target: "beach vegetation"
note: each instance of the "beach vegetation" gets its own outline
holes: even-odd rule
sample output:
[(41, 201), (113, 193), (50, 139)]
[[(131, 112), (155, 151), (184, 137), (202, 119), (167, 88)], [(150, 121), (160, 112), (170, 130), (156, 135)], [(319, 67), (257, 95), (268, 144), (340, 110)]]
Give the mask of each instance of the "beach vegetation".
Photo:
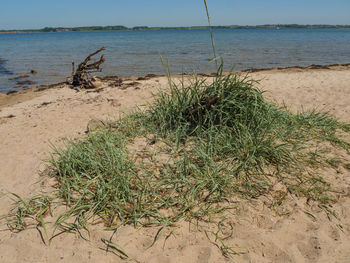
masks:
[[(54, 190), (25, 200), (14, 194), (16, 205), (6, 218), (8, 227), (15, 232), (31, 227), (45, 227), (46, 217), (56, 217), (53, 224), (56, 230), (81, 233), (89, 229), (89, 223), (102, 222), (108, 230), (114, 230), (125, 224), (131, 224), (135, 226), (169, 226), (180, 220), (209, 220), (214, 216), (234, 208), (231, 199), (253, 200), (269, 194), (277, 183), (283, 185), (284, 193), (271, 202), (271, 209), (282, 207), (287, 195), (302, 196), (318, 205), (327, 213), (333, 213), (329, 206), (336, 201), (332, 184), (316, 172), (316, 167), (337, 166), (342, 160), (327, 158), (327, 152), (314, 145), (328, 145), (350, 151), (349, 143), (342, 136), (349, 133), (349, 126), (324, 113), (315, 111), (292, 113), (284, 106), (279, 106), (265, 100), (264, 93), (255, 87), (256, 82), (248, 76), (235, 73), (223, 74), (221, 65), (214, 79), (204, 79), (195, 76), (176, 84), (170, 80), (170, 88), (154, 95), (154, 102), (148, 105), (148, 109), (131, 113), (105, 127), (89, 133), (86, 137), (69, 142), (63, 149), (55, 149), (49, 162), (49, 176), (55, 180)], [(65, 207), (64, 212), (56, 214), (57, 207)]]

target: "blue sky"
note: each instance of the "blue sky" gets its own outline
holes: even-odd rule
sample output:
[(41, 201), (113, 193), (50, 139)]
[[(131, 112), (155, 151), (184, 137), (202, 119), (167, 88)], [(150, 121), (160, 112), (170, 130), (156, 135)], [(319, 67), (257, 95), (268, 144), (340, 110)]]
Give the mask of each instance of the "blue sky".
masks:
[[(139, 25), (156, 26), (178, 26), (205, 25), (206, 21), (203, 0), (0, 0), (0, 29), (20, 29), (41, 28), (46, 26), (61, 27), (96, 25), (116, 25), (135, 26)], [(207, 0), (214, 25), (246, 25), (286, 23), (313, 24), (350, 24), (350, 0), (230, 0)]]

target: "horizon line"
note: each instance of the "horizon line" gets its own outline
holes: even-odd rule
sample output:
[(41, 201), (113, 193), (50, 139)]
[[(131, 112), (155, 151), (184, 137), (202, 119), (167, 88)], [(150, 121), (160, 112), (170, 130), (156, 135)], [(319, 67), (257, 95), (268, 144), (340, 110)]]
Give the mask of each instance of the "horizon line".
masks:
[[(89, 26), (47, 26), (40, 28), (13, 29), (0, 29), (0, 32), (26, 31), (38, 31), (48, 29), (68, 29), (91, 28), (104, 28), (113, 27), (127, 30), (130, 29), (158, 29), (158, 28), (165, 29), (173, 29), (180, 28), (178, 29), (185, 28), (183, 29), (190, 28), (209, 28), (209, 25), (203, 25), (181, 26), (150, 26), (144, 25), (134, 26), (130, 27), (122, 25), (91, 25)], [(272, 26), (281, 27), (285, 26), (292, 27), (350, 27), (350, 24), (307, 24), (289, 23), (285, 24), (277, 23), (265, 23), (267, 24), (245, 25), (238, 25), (240, 24), (232, 25), (211, 25), (212, 28), (219, 27), (228, 27), (226, 28), (235, 27), (265, 27)]]

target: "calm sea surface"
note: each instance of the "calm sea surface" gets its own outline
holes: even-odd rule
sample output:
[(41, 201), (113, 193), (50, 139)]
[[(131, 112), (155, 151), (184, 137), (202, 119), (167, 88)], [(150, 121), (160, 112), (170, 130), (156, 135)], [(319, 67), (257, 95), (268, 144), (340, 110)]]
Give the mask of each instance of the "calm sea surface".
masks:
[[(20, 89), (23, 85), (18, 85), (15, 78), (24, 73), (29, 73), (31, 69), (37, 71), (37, 75), (31, 75), (27, 80), (34, 81), (39, 84), (64, 80), (71, 72), (71, 63), (73, 59), (78, 64), (90, 53), (102, 46), (108, 46), (104, 53), (107, 60), (103, 67), (102, 76), (111, 74), (120, 76), (154, 74), (163, 74), (164, 72), (159, 55), (168, 56), (172, 73), (215, 72), (215, 65), (207, 60), (212, 57), (212, 51), (209, 32), (205, 30), (162, 30), (160, 31), (113, 31), (91, 32), (43, 33), (0, 34), (0, 92), (6, 92), (13, 89), (17, 85)], [(223, 29), (214, 31), (217, 53), (224, 58), (226, 70), (232, 68), (237, 69), (283, 67), (296, 65), (305, 66), (312, 64), (323, 64), (350, 63), (350, 30), (346, 29)]]

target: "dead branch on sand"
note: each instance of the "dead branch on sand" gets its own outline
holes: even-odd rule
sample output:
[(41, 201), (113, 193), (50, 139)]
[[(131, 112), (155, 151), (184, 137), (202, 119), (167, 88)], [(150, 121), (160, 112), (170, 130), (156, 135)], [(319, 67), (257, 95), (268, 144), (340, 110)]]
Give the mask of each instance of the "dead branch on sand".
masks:
[(98, 61), (88, 64), (90, 60), (91, 62), (92, 57), (104, 50), (107, 48), (103, 46), (103, 47), (92, 53), (81, 63), (78, 66), (77, 70), (74, 69), (74, 61), (72, 64), (73, 68), (72, 77), (72, 81), (71, 83), (73, 87), (85, 89), (93, 89), (97, 87), (94, 83), (93, 78), (90, 74), (94, 72), (101, 72), (102, 70), (100, 67), (103, 62), (104, 64), (105, 60), (104, 55), (101, 55), (100, 59)]

